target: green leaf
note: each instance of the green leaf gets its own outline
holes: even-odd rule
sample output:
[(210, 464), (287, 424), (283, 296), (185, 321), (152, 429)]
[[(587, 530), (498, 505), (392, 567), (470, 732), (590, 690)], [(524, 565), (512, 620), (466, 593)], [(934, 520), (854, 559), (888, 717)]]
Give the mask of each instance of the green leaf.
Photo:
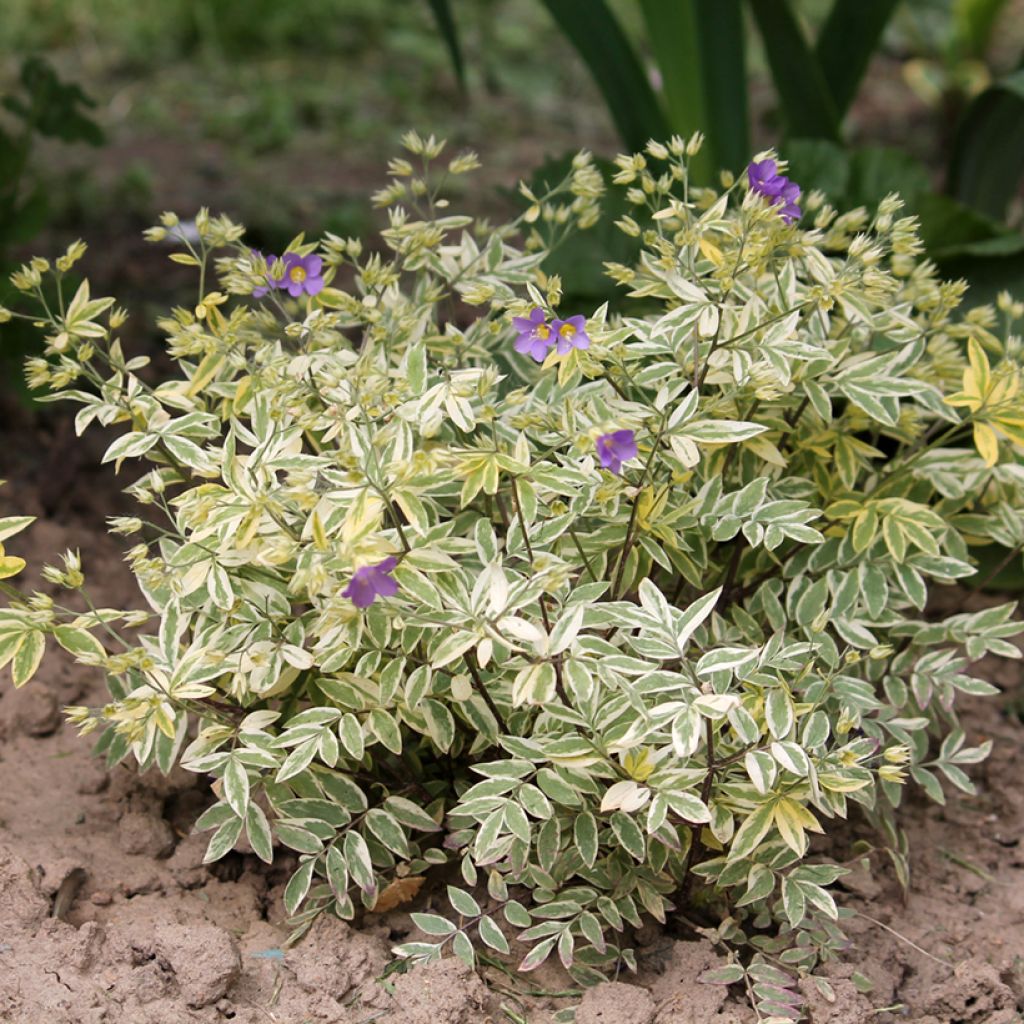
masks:
[(428, 935), (440, 937), (446, 937), (453, 934), (458, 930), (456, 926), (439, 915), (426, 913), (412, 913), (410, 916), (415, 926)]
[(858, 0), (854, 4), (844, 0), (833, 0), (831, 10), (819, 33), (815, 49), (815, 54), (833, 102), (840, 117), (845, 114), (854, 99), (872, 57), (878, 48), (882, 35), (900, 0)]
[(385, 800), (384, 806), (400, 823), (414, 829), (431, 832), (439, 831), (440, 827), (437, 823), (422, 807), (403, 797), (393, 796)]
[(449, 0), (428, 0), (439, 31), (446, 46), (460, 87), (464, 91), (466, 87), (466, 80), (465, 69), (457, 26), (453, 16)]
[(500, 953), (507, 954), (511, 951), (507, 940), (498, 925), (489, 917), (482, 917), (479, 922), (479, 934), (481, 939), (486, 945)]
[(712, 969), (699, 976), (698, 980), (705, 984), (719, 984), (726, 985), (742, 981), (745, 976), (744, 968), (738, 964), (733, 964), (724, 967)]
[(737, 860), (748, 856), (755, 850), (771, 828), (774, 817), (774, 801), (768, 801), (760, 806), (757, 810), (747, 817), (736, 833), (728, 853), (728, 860)]
[(745, 74), (745, 36), (739, 0), (717, 0), (712, 8), (700, 0), (641, 0), (640, 5), (646, 22), (647, 34), (662, 76), (662, 90), (672, 131), (685, 137), (700, 129), (706, 136), (704, 147), (691, 164), (691, 175), (700, 183), (711, 183), (721, 167), (737, 170), (749, 159), (747, 88)]
[(312, 881), (313, 871), (316, 863), (315, 859), (309, 859), (302, 863), (292, 876), (286, 887), (284, 895), (284, 905), (289, 914), (294, 914), (304, 899), (309, 890)]
[(824, 611), (829, 592), (827, 579), (822, 577), (806, 588), (797, 602), (794, 614), (796, 622), (802, 626), (808, 626)]
[(611, 817), (611, 824), (612, 830), (620, 846), (636, 860), (643, 861), (645, 856), (645, 841), (642, 831), (633, 819), (623, 812), (617, 811)]
[(440, 750), (445, 751), (450, 749), (455, 737), (455, 722), (453, 716), (446, 706), (437, 700), (426, 699), (421, 702), (419, 709), (425, 720), (430, 737)]
[(290, 848), (301, 853), (314, 854), (319, 853), (322, 849), (323, 843), (313, 832), (300, 827), (279, 822), (275, 822), (274, 831), (280, 841)]
[(635, 151), (641, 150), (650, 138), (665, 139), (671, 132), (639, 58), (615, 17), (604, 0), (541, 0), (564, 34), (579, 53), (604, 97), (615, 124), (626, 146)]
[(244, 766), (236, 757), (232, 757), (226, 764), (223, 776), (224, 797), (239, 818), (245, 817), (249, 801), (249, 794), (250, 790), (248, 774)]
[(12, 681), (16, 688), (21, 687), (31, 679), (40, 665), (45, 649), (45, 634), (38, 630), (32, 629), (23, 634), (22, 640), (15, 653), (11, 662)]
[(839, 140), (839, 117), (827, 82), (815, 55), (811, 50), (792, 9), (786, 0), (748, 0), (761, 36), (776, 91), (780, 100), (780, 109), (790, 136)]
[(455, 912), (464, 917), (478, 917), (482, 910), (476, 900), (468, 893), (456, 887), (448, 885), (447, 890), (448, 899)]
[(795, 717), (792, 699), (786, 691), (780, 687), (776, 687), (769, 692), (765, 704), (766, 721), (773, 737), (780, 740), (784, 739), (789, 733), (793, 726)]
[(598, 852), (598, 830), (596, 818), (589, 811), (577, 815), (574, 822), (574, 840), (577, 850), (587, 867), (593, 867), (596, 861)]
[(345, 897), (349, 882), (348, 868), (343, 854), (337, 845), (333, 845), (327, 850), (326, 863), (326, 870), (328, 881), (335, 896), (339, 899)]
[(98, 658), (102, 658), (106, 656), (104, 648), (94, 636), (86, 630), (67, 626), (59, 626), (54, 629), (54, 637), (63, 648), (76, 657), (84, 656)]
[(690, 605), (676, 621), (677, 634), (676, 642), (681, 650), (699, 627), (711, 613), (721, 594), (722, 588), (718, 587), (704, 595)]
[(373, 892), (376, 888), (376, 881), (368, 848), (365, 840), (359, 833), (350, 829), (345, 835), (344, 844), (344, 853), (349, 872), (357, 885), (366, 892)]
[(1019, 70), (995, 83), (974, 99), (962, 116), (954, 138), (949, 169), (949, 190), (956, 198), (1000, 221), (1005, 217), (1008, 204), (1017, 193), (1024, 170), (1024, 70)]
[(366, 813), (366, 825), (376, 838), (387, 848), (401, 857), (406, 858), (410, 857), (410, 852), (407, 838), (399, 822), (390, 814), (378, 808), (373, 808)]
[(243, 822), (241, 818), (233, 817), (220, 826), (211, 838), (202, 862), (209, 863), (220, 859), (233, 849), (241, 833)]
[(455, 955), (464, 963), (472, 969), (475, 965), (475, 952), (471, 941), (464, 931), (459, 931), (454, 937), (452, 944), (452, 949)]
[(0, 543), (22, 531), (35, 521), (36, 517), (32, 516), (14, 516), (0, 518)]
[(273, 852), (271, 831), (265, 814), (258, 804), (250, 801), (246, 810), (246, 832), (251, 846), (258, 857), (267, 864), (273, 863)]

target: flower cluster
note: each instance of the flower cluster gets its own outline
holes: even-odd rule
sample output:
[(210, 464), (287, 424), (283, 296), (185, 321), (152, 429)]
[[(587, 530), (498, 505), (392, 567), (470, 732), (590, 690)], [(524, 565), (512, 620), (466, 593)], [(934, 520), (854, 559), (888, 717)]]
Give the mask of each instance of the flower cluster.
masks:
[(801, 195), (801, 188), (785, 176), (777, 173), (777, 162), (773, 159), (768, 158), (763, 160), (751, 162), (747, 169), (748, 178), (751, 191), (767, 199), (775, 206), (782, 206), (778, 214), (787, 223), (798, 221), (802, 214), (798, 201)]
[(582, 315), (574, 315), (564, 319), (555, 318), (549, 325), (544, 309), (535, 306), (527, 317), (513, 317), (513, 325), (517, 333), (514, 347), (517, 352), (530, 355), (536, 362), (543, 363), (552, 349), (564, 356), (574, 349), (589, 350), (591, 342), (586, 329), (586, 318)]

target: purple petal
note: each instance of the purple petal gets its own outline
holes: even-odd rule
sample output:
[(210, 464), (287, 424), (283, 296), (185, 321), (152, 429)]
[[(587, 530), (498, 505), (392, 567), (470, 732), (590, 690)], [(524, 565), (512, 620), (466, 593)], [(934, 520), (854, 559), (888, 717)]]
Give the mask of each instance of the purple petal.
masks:
[(536, 325), (532, 320), (522, 317), (514, 317), (512, 323), (515, 329), (519, 332), (528, 334), (532, 333)]
[(322, 258), (318, 255), (312, 254), (306, 257), (304, 263), (307, 274), (311, 277), (315, 277), (320, 275), (322, 267)]
[(322, 277), (317, 276), (315, 277), (310, 277), (304, 282), (307, 294), (312, 295), (318, 294), (324, 288), (324, 282)]
[(398, 593), (398, 583), (390, 576), (384, 573), (377, 573), (372, 585), (378, 597), (391, 597)]
[(544, 310), (540, 307), (534, 307), (531, 311), (529, 318), (532, 325), (538, 325), (544, 323), (546, 318)]
[(303, 288), (303, 282), (288, 280), (282, 284), (293, 298), (297, 298), (302, 294)]
[(356, 607), (363, 609), (369, 607), (376, 598), (377, 594), (372, 582), (359, 576), (362, 570), (358, 570), (342, 594), (343, 596), (352, 600)]
[(522, 333), (516, 339), (513, 346), (516, 351), (522, 354), (527, 354), (531, 352), (536, 339), (530, 333)]
[(375, 566), (375, 569), (381, 572), (390, 573), (397, 567), (398, 561), (397, 556), (389, 556)]
[(541, 363), (546, 359), (551, 347), (550, 343), (543, 339), (535, 338), (531, 340), (530, 354), (536, 362)]

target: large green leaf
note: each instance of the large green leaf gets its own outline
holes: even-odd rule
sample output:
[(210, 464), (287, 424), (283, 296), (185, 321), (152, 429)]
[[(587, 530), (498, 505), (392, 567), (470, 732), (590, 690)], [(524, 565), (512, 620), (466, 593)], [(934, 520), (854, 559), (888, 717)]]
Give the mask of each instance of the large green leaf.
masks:
[(705, 146), (692, 165), (694, 177), (709, 182), (722, 166), (737, 170), (749, 159), (747, 92), (745, 76), (745, 43), (740, 0), (723, 0), (710, 4), (696, 0), (640, 0), (649, 39), (661, 73), (663, 94), (672, 130), (685, 136), (698, 129), (706, 134)]
[[(827, 82), (816, 57), (809, 45), (790, 5), (784, 0), (749, 0), (749, 5), (756, 20), (779, 99), (781, 112), (790, 135), (811, 138), (839, 139), (839, 116)], [(859, 9), (861, 0), (855, 0)]]
[(958, 52), (956, 56), (964, 58), (984, 59), (995, 25), (1008, 4), (1008, 0), (954, 0), (952, 10), (955, 40)]
[(603, 0), (542, 0), (560, 28), (581, 56), (602, 93), (624, 143), (633, 150), (640, 150), (650, 138), (662, 139), (669, 134), (666, 118), (638, 57), (618, 22)]
[(971, 103), (963, 115), (955, 136), (949, 170), (949, 191), (958, 199), (999, 220), (1004, 218), (1008, 204), (1018, 190), (1024, 170), (1024, 69), (1003, 78), (986, 90)]
[(465, 70), (458, 31), (449, 0), (428, 0), (440, 33), (449, 53), (454, 70), (460, 86), (464, 90), (466, 85)]
[(873, 55), (877, 48), (883, 32), (900, 0), (834, 0), (830, 13), (820, 32), (815, 49), (817, 60), (828, 87), (837, 112), (840, 117), (849, 109)]

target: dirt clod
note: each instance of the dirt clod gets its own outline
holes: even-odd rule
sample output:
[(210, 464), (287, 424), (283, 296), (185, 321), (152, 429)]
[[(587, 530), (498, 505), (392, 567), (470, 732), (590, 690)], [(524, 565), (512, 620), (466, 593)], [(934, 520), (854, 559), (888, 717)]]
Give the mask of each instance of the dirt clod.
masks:
[(478, 1024), (488, 1000), (487, 988), (476, 974), (459, 959), (450, 958), (423, 966), (394, 980), (394, 1010), (383, 1020), (388, 1024)]
[(589, 989), (584, 995), (576, 1016), (576, 1024), (652, 1024), (656, 1010), (654, 1001), (647, 990), (633, 985), (616, 982), (606, 982)]
[(174, 849), (175, 837), (170, 825), (162, 819), (148, 814), (137, 812), (126, 812), (118, 824), (118, 834), (120, 847), (126, 854), (147, 856), (157, 858), (168, 856)]
[(195, 1008), (204, 1007), (216, 1002), (224, 996), (238, 976), (241, 964), (238, 950), (233, 939), (224, 929), (204, 924), (162, 925), (156, 932), (154, 945), (158, 956), (168, 962), (187, 1006)]

